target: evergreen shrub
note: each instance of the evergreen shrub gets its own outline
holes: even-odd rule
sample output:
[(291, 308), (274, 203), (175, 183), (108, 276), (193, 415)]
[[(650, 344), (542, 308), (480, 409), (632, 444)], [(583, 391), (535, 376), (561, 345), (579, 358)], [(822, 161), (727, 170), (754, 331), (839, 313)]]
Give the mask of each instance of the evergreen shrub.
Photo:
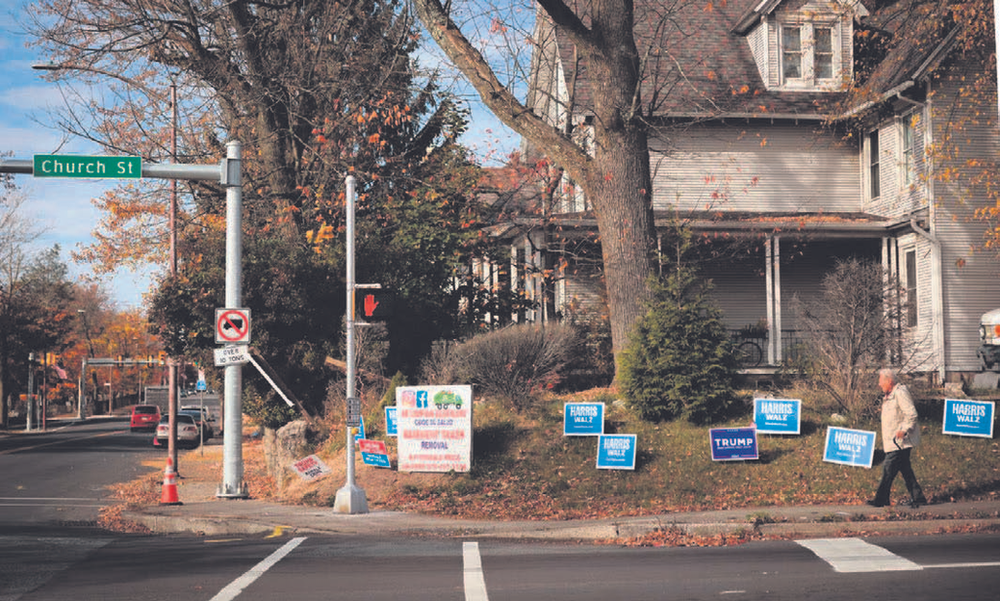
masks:
[(719, 309), (708, 300), (708, 284), (699, 282), (691, 269), (681, 268), (659, 281), (651, 282), (652, 294), (647, 313), (639, 319), (620, 358), (620, 386), (630, 406), (643, 419), (650, 421), (665, 421), (683, 418), (694, 424), (704, 424), (726, 418), (734, 405), (737, 368), (732, 342)]

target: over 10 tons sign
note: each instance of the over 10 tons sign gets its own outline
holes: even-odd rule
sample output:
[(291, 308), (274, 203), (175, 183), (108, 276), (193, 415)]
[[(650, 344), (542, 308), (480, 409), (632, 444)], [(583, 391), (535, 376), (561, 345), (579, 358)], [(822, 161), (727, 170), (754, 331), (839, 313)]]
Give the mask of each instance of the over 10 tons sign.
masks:
[(457, 385), (453, 386), (435, 386), (401, 387), (396, 389), (398, 445), (398, 470), (402, 472), (468, 472), (471, 465), (472, 425), (472, 386)]

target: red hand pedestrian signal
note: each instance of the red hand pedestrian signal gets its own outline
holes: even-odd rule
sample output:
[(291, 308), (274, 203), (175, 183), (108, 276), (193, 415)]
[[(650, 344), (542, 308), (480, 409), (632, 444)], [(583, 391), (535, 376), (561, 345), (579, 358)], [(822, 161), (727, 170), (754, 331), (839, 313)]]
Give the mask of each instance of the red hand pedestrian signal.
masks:
[(388, 318), (392, 314), (393, 296), (392, 292), (385, 289), (360, 289), (355, 291), (355, 306), (360, 308), (361, 313), (360, 317), (365, 320), (383, 320)]
[(366, 293), (364, 299), (364, 314), (367, 318), (373, 315), (377, 309), (378, 305), (381, 303), (376, 299), (374, 294)]

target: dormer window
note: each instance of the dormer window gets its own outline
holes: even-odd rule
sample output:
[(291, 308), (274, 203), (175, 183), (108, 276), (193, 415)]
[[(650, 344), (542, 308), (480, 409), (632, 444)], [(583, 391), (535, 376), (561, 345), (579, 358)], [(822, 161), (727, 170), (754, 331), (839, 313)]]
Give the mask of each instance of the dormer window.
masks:
[(853, 29), (855, 20), (868, 16), (868, 10), (857, 0), (831, 0), (827, 2), (768, 0), (762, 0), (739, 18), (732, 30), (734, 34), (745, 36), (762, 80), (768, 90), (815, 91), (830, 92), (845, 91), (853, 72)]
[(782, 87), (801, 89), (828, 89), (837, 85), (836, 79), (840, 69), (839, 47), (834, 44), (837, 28), (834, 24), (807, 23), (784, 23), (780, 30)]

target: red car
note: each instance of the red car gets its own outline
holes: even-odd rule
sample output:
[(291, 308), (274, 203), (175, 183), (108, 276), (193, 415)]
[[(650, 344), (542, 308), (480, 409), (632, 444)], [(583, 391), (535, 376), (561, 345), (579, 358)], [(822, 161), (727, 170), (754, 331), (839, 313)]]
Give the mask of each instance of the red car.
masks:
[(130, 431), (135, 432), (140, 430), (147, 431), (155, 430), (161, 417), (159, 407), (155, 405), (137, 405), (132, 408), (130, 419)]

